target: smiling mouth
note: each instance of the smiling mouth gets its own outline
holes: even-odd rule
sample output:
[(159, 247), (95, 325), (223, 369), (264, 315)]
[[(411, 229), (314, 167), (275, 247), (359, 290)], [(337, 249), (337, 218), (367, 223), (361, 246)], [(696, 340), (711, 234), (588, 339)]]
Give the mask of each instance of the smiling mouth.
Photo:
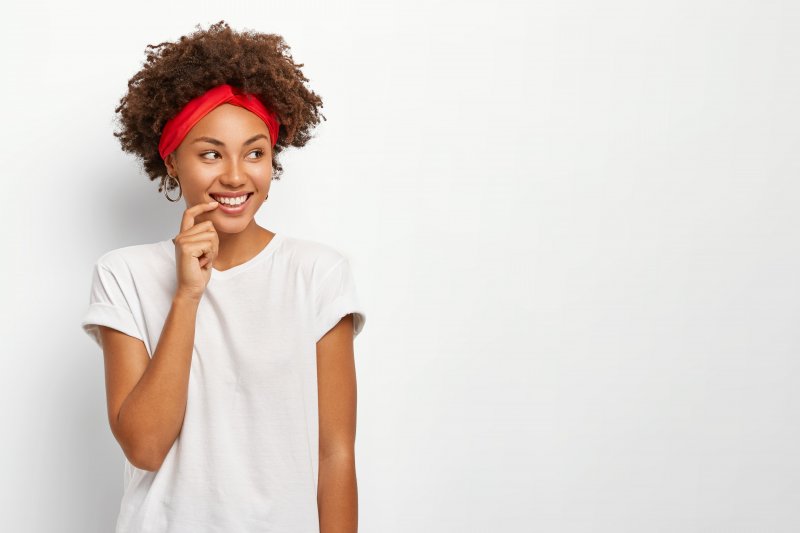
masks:
[(250, 192), (238, 197), (233, 198), (229, 197), (217, 196), (212, 194), (211, 197), (218, 202), (220, 206), (223, 206), (229, 208), (237, 208), (245, 204), (254, 193)]

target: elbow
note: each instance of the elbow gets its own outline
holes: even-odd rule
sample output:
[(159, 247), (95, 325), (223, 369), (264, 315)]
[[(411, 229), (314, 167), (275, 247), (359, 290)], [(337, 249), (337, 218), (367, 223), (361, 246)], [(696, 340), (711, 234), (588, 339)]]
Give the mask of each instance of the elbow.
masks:
[(139, 449), (135, 450), (125, 451), (125, 456), (132, 465), (139, 469), (154, 472), (158, 471), (162, 466), (164, 458), (163, 454), (151, 452), (146, 449)]
[(132, 428), (118, 423), (111, 425), (112, 433), (120, 446), (129, 463), (139, 469), (154, 472), (159, 470), (169, 450), (169, 446), (165, 448), (162, 442), (157, 439), (155, 435), (148, 435), (140, 428)]
[(158, 471), (163, 463), (166, 454), (157, 446), (144, 442), (133, 443), (120, 441), (123, 452), (130, 464), (139, 469), (154, 472)]

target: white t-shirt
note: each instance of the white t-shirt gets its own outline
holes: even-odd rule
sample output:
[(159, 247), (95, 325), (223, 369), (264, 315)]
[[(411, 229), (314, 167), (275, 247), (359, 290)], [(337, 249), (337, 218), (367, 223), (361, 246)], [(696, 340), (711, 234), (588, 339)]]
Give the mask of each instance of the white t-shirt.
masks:
[[(224, 271), (213, 270), (198, 309), (185, 415), (181, 431), (157, 473), (139, 469), (124, 458), (124, 490), (115, 533), (153, 533), (254, 532), (319, 533), (317, 491), (319, 458), (316, 342), (344, 316), (354, 312), (354, 336), (361, 332), (367, 316), (358, 299), (348, 258), (334, 248), (321, 243), (276, 233), (267, 246), (251, 260)], [(89, 307), (81, 326), (101, 348), (97, 325), (105, 325), (142, 340), (151, 358), (156, 347), (177, 285), (174, 243), (169, 239), (155, 243), (129, 246), (113, 250), (98, 258), (93, 273)]]

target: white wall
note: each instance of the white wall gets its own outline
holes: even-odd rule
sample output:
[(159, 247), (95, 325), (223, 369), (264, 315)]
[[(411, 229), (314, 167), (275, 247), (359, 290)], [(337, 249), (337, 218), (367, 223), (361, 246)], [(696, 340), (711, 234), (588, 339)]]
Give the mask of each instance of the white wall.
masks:
[(235, 28), (281, 33), (324, 102), (326, 118), (307, 148), (283, 153), (285, 172), (257, 219), (270, 229), (329, 243), (349, 253), (369, 319), (356, 345), (359, 393), (357, 449), (361, 532), (787, 532), (800, 530), (799, 268), (800, 5), (787, 1), (713, 1), (373, 2), (248, 2), (20, 3), (4, 9), (0, 143), (5, 201), (2, 208), (2, 321), (0, 530), (35, 532), (111, 532), (122, 492), (122, 453), (107, 426), (102, 353), (80, 329), (94, 260), (109, 249), (177, 235), (181, 206), (166, 201), (112, 136), (113, 110), (144, 57), (145, 44), (171, 40), (224, 18)]

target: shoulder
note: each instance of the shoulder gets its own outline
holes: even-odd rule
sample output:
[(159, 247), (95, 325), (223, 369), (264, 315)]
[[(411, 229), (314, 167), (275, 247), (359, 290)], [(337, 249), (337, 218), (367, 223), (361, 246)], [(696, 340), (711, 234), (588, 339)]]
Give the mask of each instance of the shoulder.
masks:
[(314, 240), (284, 235), (282, 246), (286, 255), (295, 266), (309, 277), (317, 279), (323, 277), (335, 267), (347, 259), (346, 254), (334, 246)]
[(126, 246), (113, 249), (102, 254), (96, 261), (96, 266), (104, 268), (113, 272), (129, 271), (141, 265), (152, 265), (153, 259), (159, 256), (159, 252), (163, 254), (163, 245), (159, 242), (154, 243), (140, 244)]

